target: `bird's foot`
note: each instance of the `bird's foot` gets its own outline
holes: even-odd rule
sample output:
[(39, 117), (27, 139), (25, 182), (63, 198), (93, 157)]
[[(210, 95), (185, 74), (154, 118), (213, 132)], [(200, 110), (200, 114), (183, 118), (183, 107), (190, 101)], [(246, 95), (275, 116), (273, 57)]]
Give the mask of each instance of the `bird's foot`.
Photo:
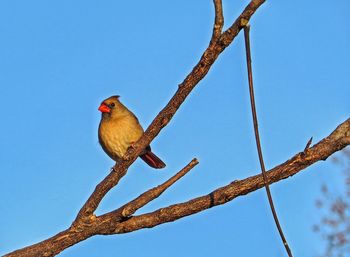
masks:
[(135, 149), (134, 144), (136, 143), (135, 142), (131, 143), (127, 149), (126, 154), (121, 158), (126, 161), (130, 160), (130, 155), (132, 155)]
[(127, 152), (134, 151), (135, 147), (134, 146), (136, 142), (132, 142), (128, 148), (127, 151), (129, 151)]

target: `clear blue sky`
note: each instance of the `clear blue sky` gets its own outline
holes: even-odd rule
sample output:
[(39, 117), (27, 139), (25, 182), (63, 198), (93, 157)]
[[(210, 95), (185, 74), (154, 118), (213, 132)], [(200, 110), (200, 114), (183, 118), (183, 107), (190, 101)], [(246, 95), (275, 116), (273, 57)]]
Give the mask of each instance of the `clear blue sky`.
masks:
[[(68, 227), (96, 184), (107, 175), (113, 163), (100, 148), (97, 138), (97, 129), (100, 117), (97, 107), (104, 98), (116, 94), (121, 95), (121, 99), (139, 118), (145, 128), (174, 93), (177, 87), (200, 57), (210, 38), (213, 20), (213, 6), (212, 1), (52, 1), (32, 1), (2, 0), (0, 4), (0, 143), (0, 198), (1, 206), (0, 254), (38, 242)], [(302, 149), (312, 135), (315, 142), (329, 134), (338, 124), (349, 117), (350, 105), (350, 46), (349, 1), (279, 1), (271, 0), (262, 6), (251, 21), (253, 61), (257, 104), (263, 148), (267, 167), (272, 168)], [(98, 209), (98, 214), (115, 208), (168, 178), (195, 156), (200, 160), (200, 165), (166, 192), (163, 196), (138, 212), (142, 213), (205, 194), (236, 179), (241, 179), (260, 172), (254, 143), (248, 95), (243, 37), (241, 33), (236, 40), (221, 56), (173, 119), (152, 144), (154, 150), (168, 165), (164, 171), (154, 171), (138, 159), (120, 185), (111, 191)], [(67, 250), (59, 256), (82, 256), (97, 257), (118, 256), (131, 257), (280, 256), (285, 254), (270, 213), (264, 190), (260, 190), (230, 203), (175, 222), (125, 235), (95, 236)], [(277, 209), (287, 237), (296, 256), (310, 257), (322, 252), (322, 240), (311, 231), (311, 226), (320, 218), (313, 201), (319, 194), (321, 183), (326, 182), (335, 189), (341, 185), (340, 173), (328, 161), (317, 164), (293, 177), (272, 186)], [(224, 1), (226, 27), (236, 18), (248, 1)]]

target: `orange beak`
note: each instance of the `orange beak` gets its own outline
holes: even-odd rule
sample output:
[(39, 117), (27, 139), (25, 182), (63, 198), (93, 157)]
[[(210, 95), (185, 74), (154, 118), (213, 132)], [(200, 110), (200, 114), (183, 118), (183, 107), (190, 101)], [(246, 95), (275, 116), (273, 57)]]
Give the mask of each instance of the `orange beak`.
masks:
[(110, 108), (104, 103), (103, 103), (99, 106), (98, 110), (103, 113), (110, 113)]

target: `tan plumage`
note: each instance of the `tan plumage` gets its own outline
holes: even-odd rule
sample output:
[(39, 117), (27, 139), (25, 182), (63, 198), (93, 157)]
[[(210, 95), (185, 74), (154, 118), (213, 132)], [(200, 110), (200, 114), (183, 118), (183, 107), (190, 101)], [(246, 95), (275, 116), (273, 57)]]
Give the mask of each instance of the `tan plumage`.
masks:
[[(99, 141), (103, 149), (109, 156), (111, 158), (117, 162), (124, 156), (128, 148), (140, 138), (144, 131), (135, 115), (122, 104), (119, 100), (119, 96), (112, 96), (103, 101), (99, 109), (102, 113), (101, 119), (98, 132)], [(153, 153), (151, 152), (151, 148), (148, 146), (140, 157), (149, 165), (154, 168), (164, 168), (165, 164)]]

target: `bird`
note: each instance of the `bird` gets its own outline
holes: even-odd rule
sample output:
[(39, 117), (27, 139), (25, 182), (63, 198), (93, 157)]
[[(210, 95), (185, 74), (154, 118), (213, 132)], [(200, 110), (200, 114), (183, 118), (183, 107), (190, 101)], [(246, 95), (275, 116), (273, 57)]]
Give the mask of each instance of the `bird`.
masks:
[[(123, 157), (127, 151), (127, 149), (140, 139), (144, 132), (144, 131), (136, 116), (124, 105), (119, 100), (120, 96), (114, 95), (102, 101), (98, 109), (101, 113), (101, 118), (98, 130), (98, 137), (100, 145), (106, 154), (112, 159), (118, 163)], [(139, 157), (151, 167), (157, 169), (164, 168), (166, 165), (158, 156), (153, 153), (150, 146), (147, 146), (139, 156)]]

